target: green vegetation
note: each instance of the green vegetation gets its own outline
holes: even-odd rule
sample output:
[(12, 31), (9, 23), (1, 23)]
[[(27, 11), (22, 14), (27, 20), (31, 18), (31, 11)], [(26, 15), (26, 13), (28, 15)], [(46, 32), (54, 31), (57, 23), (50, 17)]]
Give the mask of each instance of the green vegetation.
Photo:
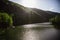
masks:
[(50, 19), (50, 22), (52, 22), (52, 26), (53, 24), (55, 28), (60, 29), (60, 15), (58, 15)]
[(6, 13), (1, 13), (0, 11), (0, 26), (1, 28), (5, 28), (13, 25), (13, 21), (11, 16)]
[[(34, 8), (28, 8), (14, 2), (7, 0), (1, 0), (0, 3), (0, 11), (3, 12), (7, 12), (10, 16), (12, 14), (13, 21), (13, 25), (16, 26), (27, 24), (38, 23), (44, 22), (48, 22), (51, 17), (56, 15), (53, 14), (57, 14), (53, 12), (49, 12), (38, 9)], [(2, 1), (2, 2), (1, 3), (1, 1)], [(4, 3), (4, 1), (5, 1), (5, 2)], [(51, 14), (50, 15), (50, 13), (51, 13)]]
[[(12, 28), (10, 27), (13, 26), (13, 20), (12, 20), (12, 17), (10, 15), (8, 15), (8, 13), (5, 13), (5, 12), (0, 12), (0, 40), (9, 40), (9, 38), (10, 36), (9, 36), (9, 33), (11, 31), (11, 35), (12, 35), (13, 30), (11, 31)], [(10, 30), (10, 31), (9, 31)], [(11, 36), (12, 37), (12, 36)]]
[[(0, 40), (18, 40), (18, 32), (20, 36), (23, 35), (23, 32), (25, 29), (23, 29), (23, 27), (22, 28), (20, 28), (21, 26), (19, 26), (19, 28), (17, 27), (18, 25), (24, 25), (24, 24), (28, 24), (28, 23), (40, 23), (40, 22), (45, 22), (49, 20), (49, 18), (51, 18), (52, 16), (56, 16), (54, 14), (56, 14), (56, 13), (52, 13), (50, 14), (50, 12), (47, 12), (39, 9), (35, 9), (35, 8), (32, 9), (32, 8), (28, 8), (13, 2), (10, 1), (8, 0), (0, 0)], [(39, 30), (44, 28), (34, 28), (34, 29), (39, 29)], [(56, 24), (54, 22), (52, 22), (52, 24)], [(12, 25), (14, 25), (15, 28), (14, 29)], [(53, 21), (55, 20), (52, 17)], [(53, 14), (53, 15), (52, 14)], [(60, 20), (60, 19), (59, 19)], [(11, 26), (12, 26), (12, 27)], [(16, 27), (15, 26), (16, 26)], [(22, 33), (21, 33), (22, 32)]]

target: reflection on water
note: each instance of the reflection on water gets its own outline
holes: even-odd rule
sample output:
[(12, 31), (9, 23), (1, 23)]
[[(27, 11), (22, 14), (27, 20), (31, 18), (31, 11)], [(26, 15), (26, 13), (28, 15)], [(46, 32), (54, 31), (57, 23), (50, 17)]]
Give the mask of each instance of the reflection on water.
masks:
[(54, 29), (52, 25), (46, 24), (39, 24), (41, 25), (37, 24), (30, 24), (28, 25), (24, 25), (11, 28), (5, 29), (7, 30), (1, 30), (0, 28), (0, 40), (59, 40), (60, 38), (60, 30)]
[[(18, 35), (18, 40), (58, 40), (54, 38), (57, 38), (57, 30), (53, 28), (42, 28), (42, 30), (39, 26), (39, 29), (32, 28), (34, 29), (30, 28), (25, 28), (26, 26), (24, 26), (24, 27), (21, 31), (23, 32), (19, 32)], [(26, 25), (28, 26), (27, 27), (31, 27), (35, 25)]]
[(48, 23), (43, 23), (31, 24), (23, 25), (24, 28), (28, 28), (39, 27), (53, 27), (53, 25), (48, 25), (51, 23), (46, 22)]
[(35, 33), (36, 35), (36, 32), (30, 29), (28, 31), (26, 30), (23, 36), (23, 40), (37, 40), (36, 37)]

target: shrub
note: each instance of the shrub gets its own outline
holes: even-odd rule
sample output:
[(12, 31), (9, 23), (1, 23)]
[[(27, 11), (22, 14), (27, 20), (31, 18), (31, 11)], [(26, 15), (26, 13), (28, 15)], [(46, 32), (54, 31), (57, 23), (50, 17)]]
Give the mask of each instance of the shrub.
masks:
[(6, 13), (0, 13), (0, 26), (1, 28), (5, 28), (13, 25), (13, 21), (11, 16)]
[(53, 26), (54, 25), (55, 28), (59, 28), (60, 30), (60, 15), (58, 15), (50, 19), (50, 23), (51, 21)]

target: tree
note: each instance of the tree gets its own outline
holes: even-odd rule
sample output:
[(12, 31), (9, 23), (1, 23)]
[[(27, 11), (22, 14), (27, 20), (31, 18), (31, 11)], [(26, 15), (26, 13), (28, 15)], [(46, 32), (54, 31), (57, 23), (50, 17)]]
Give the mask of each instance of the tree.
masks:
[(60, 15), (58, 15), (50, 19), (50, 23), (51, 21), (53, 26), (54, 24), (54, 27), (60, 29)]
[(6, 13), (1, 13), (0, 11), (0, 28), (6, 28), (13, 25), (13, 21), (11, 16)]

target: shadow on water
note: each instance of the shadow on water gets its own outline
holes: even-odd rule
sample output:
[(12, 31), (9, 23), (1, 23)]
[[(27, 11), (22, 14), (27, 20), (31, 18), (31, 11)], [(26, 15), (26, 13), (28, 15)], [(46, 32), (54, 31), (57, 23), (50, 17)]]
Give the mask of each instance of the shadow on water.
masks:
[[(0, 40), (59, 40), (60, 32), (60, 30), (56, 29), (52, 27), (44, 27), (38, 26), (34, 27), (29, 25), (30, 26), (18, 26), (15, 28), (11, 28), (7, 29), (6, 33), (3, 33), (1, 36), (1, 30), (0, 33)], [(4, 31), (3, 30), (3, 32), (4, 32)]]

